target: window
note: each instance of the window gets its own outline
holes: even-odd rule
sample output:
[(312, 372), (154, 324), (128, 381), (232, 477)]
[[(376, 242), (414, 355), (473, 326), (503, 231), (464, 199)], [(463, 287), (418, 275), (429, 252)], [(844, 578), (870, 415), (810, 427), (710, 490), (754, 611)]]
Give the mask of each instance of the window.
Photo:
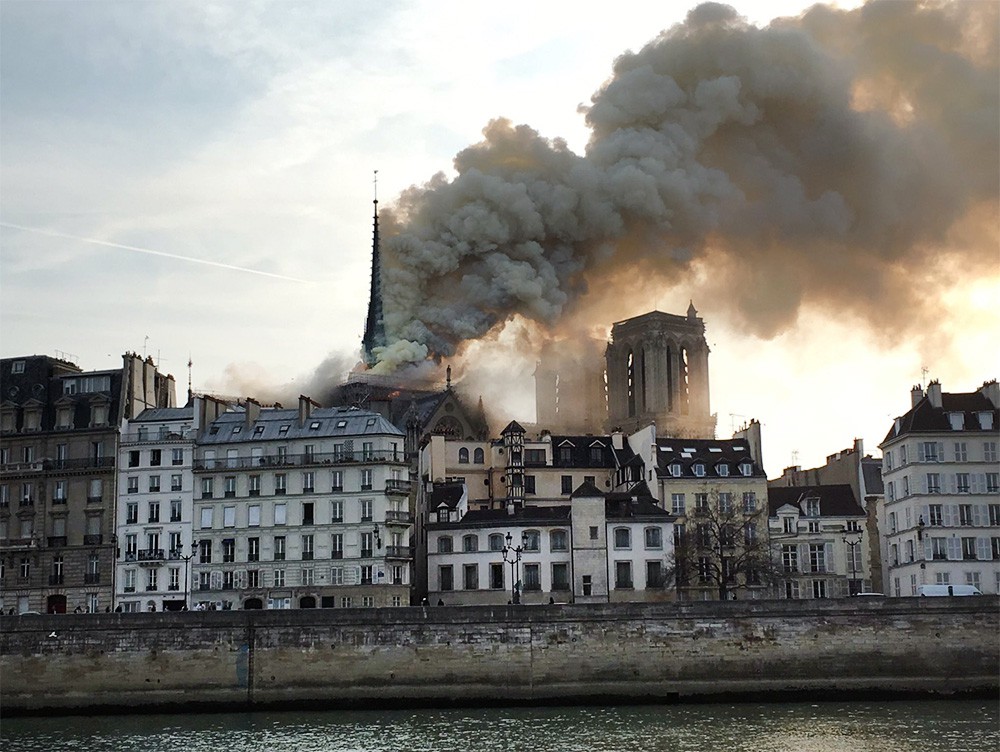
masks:
[(820, 522), (816, 521), (808, 521), (807, 532), (811, 534), (816, 534), (820, 533)]
[(696, 512), (704, 514), (708, 513), (709, 510), (708, 493), (696, 493), (695, 498)]
[(247, 540), (247, 562), (256, 562), (260, 560), (260, 537), (249, 537)]
[(505, 589), (504, 578), (504, 565), (501, 563), (490, 563), (490, 589)]
[(468, 590), (478, 590), (479, 588), (478, 566), (475, 564), (467, 564), (463, 566), (463, 589)]
[(959, 505), (959, 524), (963, 526), (971, 526), (974, 524), (973, 509), (972, 505), (968, 504)]
[(148, 503), (148, 516), (147, 521), (150, 523), (158, 523), (160, 520), (160, 503), (156, 501), (152, 501)]
[(1000, 473), (993, 472), (985, 474), (986, 488), (986, 493), (997, 493), (1000, 489)]
[(571, 494), (573, 490), (572, 481), (572, 475), (561, 475), (561, 495), (567, 495)]
[(468, 448), (461, 447), (458, 452), (458, 460), (459, 464), (469, 464), (469, 452)]
[(820, 499), (816, 498), (807, 498), (805, 501), (805, 516), (810, 517), (820, 517)]
[(211, 507), (203, 507), (200, 512), (201, 521), (199, 526), (203, 529), (210, 529), (213, 524), (213, 511)]
[(719, 492), (719, 510), (721, 514), (726, 515), (732, 514), (733, 508), (733, 494), (729, 492)]
[(212, 563), (212, 540), (201, 540), (199, 543), (199, 563), (203, 564)]
[(337, 500), (331, 501), (331, 522), (335, 523), (339, 523), (343, 522), (343, 501)]
[(314, 525), (314, 502), (302, 502), (302, 525)]
[(273, 561), (281, 561), (285, 560), (286, 554), (286, 540), (284, 536), (274, 536), (273, 541), (274, 546), (273, 557)]
[(287, 476), (283, 473), (276, 473), (274, 477), (274, 491), (275, 495), (285, 495), (287, 491)]
[(741, 475), (749, 477), (752, 473), (753, 468), (752, 463), (748, 462), (744, 462), (739, 465)]
[(235, 476), (226, 476), (224, 480), (224, 498), (233, 498), (236, 494), (236, 480)]
[(285, 503), (274, 503), (274, 525), (285, 525), (287, 518), (287, 507)]
[(331, 471), (331, 483), (333, 492), (339, 492), (343, 491), (343, 471), (337, 470)]
[(26, 558), (22, 558), (20, 561), (20, 576), (22, 579), (26, 579), (30, 577), (30, 559)]
[(728, 465), (724, 464), (719, 464), (716, 468), (718, 477), (727, 477), (729, 474), (729, 469)]
[(648, 527), (644, 529), (645, 543), (645, 547), (647, 550), (654, 549), (662, 549), (663, 543), (662, 528), (658, 527)]
[(627, 549), (631, 548), (631, 532), (629, 528), (616, 528), (614, 531), (614, 547), (617, 549)]
[(931, 539), (932, 557), (933, 560), (947, 560), (947, 539), (943, 537), (935, 537)]
[(616, 589), (630, 589), (633, 587), (632, 574), (632, 564), (628, 561), (615, 561), (615, 585)]
[(303, 535), (301, 539), (302, 547), (302, 560), (306, 561), (314, 559), (314, 535)]
[(550, 551), (564, 551), (568, 550), (568, 536), (566, 530), (553, 530), (550, 534)]
[(784, 572), (789, 573), (794, 573), (798, 571), (798, 547), (795, 545), (784, 545), (781, 547), (782, 553), (782, 564)]
[(260, 583), (261, 579), (259, 570), (254, 569), (247, 571), (247, 587), (250, 589), (256, 589), (260, 588)]
[(235, 517), (236, 517), (236, 506), (226, 506), (223, 510), (224, 515), (223, 526), (226, 528), (230, 528), (235, 527), (236, 523)]
[(956, 489), (958, 493), (970, 493), (970, 477), (968, 473), (956, 473)]
[(202, 479), (201, 490), (201, 497), (204, 499), (212, 498), (214, 493), (214, 479), (210, 477)]
[(743, 492), (743, 510), (744, 514), (754, 514), (757, 509), (757, 501), (755, 492)]
[(248, 505), (248, 527), (259, 527), (261, 518), (261, 506), (258, 504)]
[(955, 462), (966, 462), (968, 459), (967, 446), (966, 442), (955, 442), (954, 444)]
[(150, 452), (150, 466), (161, 466), (161, 454), (162, 454), (160, 449), (151, 449)]
[(360, 501), (360, 506), (361, 522), (373, 521), (373, 504), (372, 500), (367, 499)]
[(372, 469), (363, 469), (361, 472), (361, 490), (371, 490), (373, 485), (373, 473)]
[(127, 479), (127, 493), (132, 494), (139, 492), (139, 480), (138, 476), (129, 476)]
[(481, 448), (476, 448), (474, 451), (474, 464), (485, 464), (484, 454), (484, 450)]
[(306, 471), (302, 473), (302, 493), (311, 493), (315, 492), (315, 471)]
[(286, 586), (285, 585), (286, 580), (285, 575), (285, 569), (275, 569), (273, 572), (274, 587), (278, 588)]
[(600, 466), (604, 464), (604, 454), (603, 447), (596, 446), (592, 446), (589, 451), (590, 457), (590, 464), (594, 466)]
[(503, 551), (504, 543), (503, 535), (496, 533), (489, 535), (488, 540), (489, 550), (495, 552)]
[(537, 591), (541, 589), (540, 574), (540, 568), (538, 563), (527, 563), (522, 566), (523, 586), (525, 591)]
[(525, 483), (525, 494), (536, 494), (536, 480), (535, 476), (531, 475), (526, 475), (524, 479)]
[(821, 543), (819, 544), (809, 544), (810, 566), (810, 571), (815, 572), (825, 572), (826, 568), (825, 545)]
[(471, 534), (463, 536), (463, 552), (474, 552), (478, 551), (478, 536)]
[(994, 463), (998, 461), (997, 442), (993, 441), (984, 442), (984, 460), (987, 462), (992, 462)]
[(451, 536), (439, 536), (437, 542), (437, 553), (452, 553), (453, 549), (453, 541)]
[(705, 468), (704, 464), (700, 463), (696, 463), (693, 467), (693, 472), (696, 477), (705, 477)]
[(561, 446), (559, 449), (559, 457), (560, 463), (565, 464), (572, 464), (572, 446)]
[(439, 568), (439, 585), (441, 591), (451, 591), (454, 589), (453, 574), (453, 569), (452, 565), (441, 565)]
[(337, 533), (331, 535), (331, 559), (343, 559), (343, 534)]
[(682, 467), (680, 463), (674, 462), (669, 465), (669, 472), (670, 476), (675, 477), (680, 477), (682, 473)]
[(939, 526), (943, 525), (943, 519), (942, 512), (943, 506), (940, 504), (933, 504), (928, 506), (929, 516), (928, 524), (932, 526)]
[(178, 492), (183, 490), (182, 485), (182, 474), (171, 474), (171, 485), (170, 490), (173, 492)]
[(820, 599), (828, 597), (827, 594), (827, 584), (825, 580), (812, 580), (812, 595), (814, 599)]
[(589, 534), (590, 540), (599, 540), (599, 530), (598, 526), (589, 526)]
[(664, 587), (665, 582), (663, 562), (659, 561), (646, 561), (646, 588), (651, 589), (658, 589)]
[(942, 459), (939, 454), (939, 442), (922, 442), (918, 444), (918, 450), (919, 460), (923, 462), (938, 462)]
[(684, 493), (673, 493), (671, 496), (672, 511), (674, 515), (681, 516), (685, 515), (685, 508), (686, 502)]
[(800, 596), (799, 582), (792, 580), (783, 582), (783, 594), (785, 599), (798, 599)]
[(134, 524), (138, 522), (138, 502), (126, 502), (126, 524)]
[(222, 545), (222, 559), (223, 563), (233, 563), (235, 560), (235, 539), (224, 539)]
[(128, 452), (128, 467), (139, 467), (140, 463), (140, 452), (136, 450)]
[(177, 465), (182, 465), (184, 460), (183, 459), (183, 448), (175, 448), (170, 451), (172, 451), (171, 464), (176, 466)]
[(524, 551), (537, 552), (540, 550), (540, 533), (536, 530), (527, 530), (522, 535), (522, 543)]

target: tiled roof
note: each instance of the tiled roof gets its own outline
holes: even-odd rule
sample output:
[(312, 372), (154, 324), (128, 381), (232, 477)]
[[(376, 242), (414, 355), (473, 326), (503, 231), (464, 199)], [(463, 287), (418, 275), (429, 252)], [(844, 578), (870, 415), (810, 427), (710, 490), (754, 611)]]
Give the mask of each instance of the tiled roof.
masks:
[[(680, 464), (682, 478), (699, 477), (726, 477), (720, 475), (719, 466), (724, 464), (728, 467), (728, 477), (743, 477), (738, 467), (744, 463), (750, 463), (752, 468), (750, 477), (765, 477), (764, 471), (754, 462), (748, 441), (742, 439), (720, 440), (660, 438), (657, 441), (656, 469), (658, 477), (671, 477), (670, 465)], [(705, 467), (705, 476), (696, 476), (694, 466), (700, 463)]]
[(518, 433), (525, 434), (525, 429), (516, 421), (512, 421), (501, 431), (501, 435), (505, 435), (509, 433)]
[(435, 510), (443, 504), (452, 509), (458, 504), (464, 494), (465, 484), (461, 482), (447, 482), (445, 483), (435, 483), (431, 494), (430, 509)]
[(772, 487), (768, 489), (768, 502), (769, 516), (775, 516), (782, 506), (789, 504), (799, 507), (801, 501), (808, 497), (820, 497), (820, 516), (852, 516), (865, 517), (865, 512), (855, 498), (853, 491), (849, 485), (845, 484), (829, 485), (778, 487)]
[[(598, 467), (611, 468), (626, 464), (633, 460), (636, 456), (627, 442), (623, 441), (622, 449), (614, 449), (612, 435), (552, 435), (551, 439), (552, 443), (552, 466), (559, 468), (577, 468), (582, 469)], [(591, 455), (592, 448), (598, 448), (601, 452), (601, 462), (595, 462)], [(564, 453), (568, 453), (569, 457), (564, 459)]]
[(571, 509), (569, 505), (551, 506), (552, 507), (525, 506), (515, 510), (514, 514), (510, 514), (506, 509), (483, 509), (469, 510), (459, 522), (449, 522), (429, 523), (428, 527), (436, 529), (449, 528), (488, 527), (501, 527), (506, 524), (511, 526), (538, 525), (546, 523), (560, 525), (568, 524)]
[(148, 408), (144, 410), (129, 422), (156, 422), (182, 420), (193, 420), (194, 409), (191, 405), (186, 407), (160, 408)]
[(386, 435), (403, 437), (404, 433), (379, 414), (354, 408), (315, 408), (300, 427), (298, 409), (262, 409), (257, 420), (247, 428), (245, 410), (239, 409), (225, 413), (212, 422), (199, 439), (200, 444), (219, 444), (223, 443), (320, 438), (352, 437), (366, 435)]
[(576, 498), (581, 497), (585, 498), (604, 497), (605, 494), (601, 491), (590, 481), (584, 481), (578, 488), (571, 493), (571, 498)]
[(982, 431), (977, 414), (983, 412), (992, 413), (994, 430), (997, 426), (1000, 413), (981, 391), (967, 393), (941, 393), (941, 407), (934, 407), (926, 395), (916, 405), (898, 419), (898, 430), (895, 422), (884, 439), (883, 443), (905, 434), (911, 433), (953, 431), (948, 413), (963, 413), (963, 430)]

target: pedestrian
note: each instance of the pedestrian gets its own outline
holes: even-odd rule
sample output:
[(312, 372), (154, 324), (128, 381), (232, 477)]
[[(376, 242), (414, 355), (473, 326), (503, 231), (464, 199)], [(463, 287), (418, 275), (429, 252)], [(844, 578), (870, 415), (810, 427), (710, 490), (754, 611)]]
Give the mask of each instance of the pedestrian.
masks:
[(83, 613), (83, 612), (82, 608), (78, 605), (74, 610), (74, 614), (78, 614)]
[(428, 600), (425, 596), (422, 600), (421, 604), (423, 607), (427, 607), (429, 604)]
[(439, 599), (437, 606), (444, 606), (444, 604), (443, 599)]

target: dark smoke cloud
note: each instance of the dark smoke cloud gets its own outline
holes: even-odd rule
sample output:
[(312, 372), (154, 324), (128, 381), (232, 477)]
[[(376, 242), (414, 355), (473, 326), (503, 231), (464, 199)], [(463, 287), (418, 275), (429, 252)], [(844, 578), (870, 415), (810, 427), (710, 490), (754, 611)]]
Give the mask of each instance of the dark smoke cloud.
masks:
[[(817, 5), (798, 19), (781, 19), (762, 29), (751, 26), (726, 5), (704, 3), (637, 53), (625, 53), (584, 112), (593, 135), (583, 156), (529, 128), (499, 118), (486, 127), (483, 141), (457, 154), (453, 180), (441, 175), (404, 193), (384, 219), (386, 323), (392, 342), (384, 354), (386, 367), (429, 354), (444, 356), (518, 315), (550, 327), (589, 297), (628, 294), (601, 283), (610, 271), (625, 268), (679, 285), (699, 271), (749, 331), (771, 337), (794, 323), (803, 304), (852, 313), (874, 326), (908, 328), (928, 321), (934, 301), (925, 281), (942, 252), (961, 253), (957, 266), (967, 273), (995, 264), (1000, 130), (997, 3), (921, 3), (886, 0), (848, 12)], [(949, 251), (949, 238), (959, 232), (975, 241)]]

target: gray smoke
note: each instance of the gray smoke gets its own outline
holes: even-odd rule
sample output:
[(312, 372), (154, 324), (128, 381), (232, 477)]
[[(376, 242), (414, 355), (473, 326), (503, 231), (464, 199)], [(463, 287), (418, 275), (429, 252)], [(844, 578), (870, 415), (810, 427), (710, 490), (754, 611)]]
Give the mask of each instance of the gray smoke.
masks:
[(874, 327), (905, 329), (929, 322), (935, 303), (926, 283), (952, 254), (965, 274), (995, 265), (1000, 127), (998, 56), (998, 7), (993, 2), (924, 3), (881, 0), (849, 12), (816, 5), (798, 19), (780, 19), (765, 28), (752, 27), (727, 5), (704, 3), (637, 53), (626, 53), (615, 62), (612, 76), (583, 110), (593, 135), (583, 156), (573, 153), (562, 140), (547, 140), (529, 127), (498, 118), (486, 127), (483, 141), (457, 154), (453, 180), (440, 175), (405, 192), (384, 218), (386, 324), (391, 342), (383, 357), (387, 366), (426, 355), (447, 356), (518, 314), (550, 328), (582, 300), (628, 295), (626, 268), (675, 286), (699, 273), (750, 332), (771, 337), (794, 323), (803, 304), (858, 317)]

